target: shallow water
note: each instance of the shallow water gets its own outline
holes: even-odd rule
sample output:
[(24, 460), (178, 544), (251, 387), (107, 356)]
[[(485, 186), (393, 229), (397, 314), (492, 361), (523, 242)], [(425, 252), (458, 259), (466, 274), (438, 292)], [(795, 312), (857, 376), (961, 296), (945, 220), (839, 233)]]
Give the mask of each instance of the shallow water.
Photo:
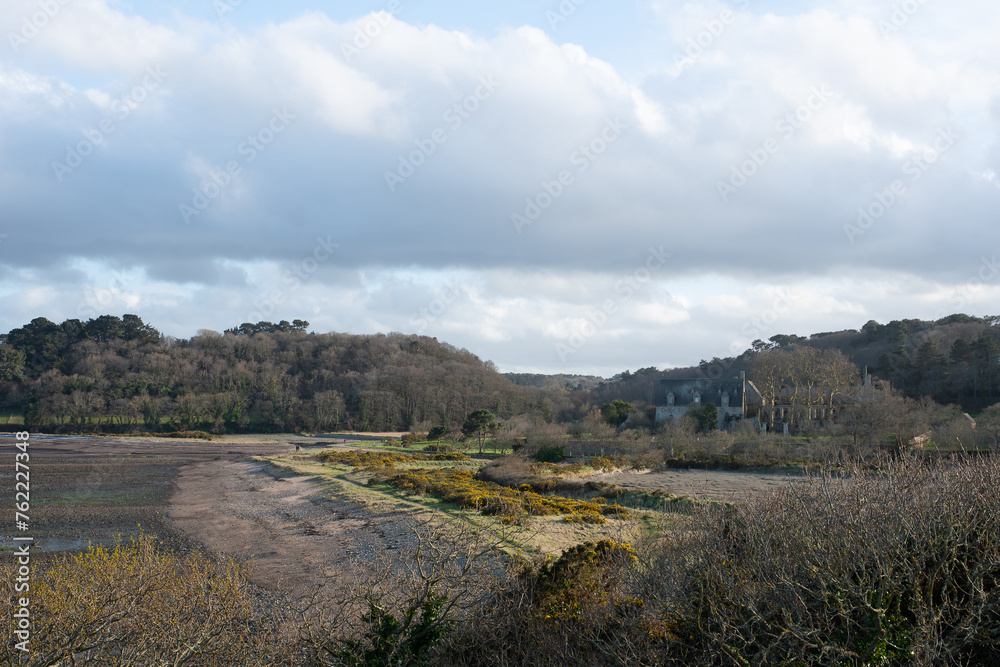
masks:
[[(113, 544), (114, 540), (109, 538), (103, 539), (79, 538), (39, 537), (30, 542), (30, 552), (44, 552), (49, 553), (84, 550), (91, 546), (104, 546)], [(12, 551), (22, 546), (26, 542), (15, 542), (13, 537), (4, 536), (0, 538), (0, 550), (7, 551)]]

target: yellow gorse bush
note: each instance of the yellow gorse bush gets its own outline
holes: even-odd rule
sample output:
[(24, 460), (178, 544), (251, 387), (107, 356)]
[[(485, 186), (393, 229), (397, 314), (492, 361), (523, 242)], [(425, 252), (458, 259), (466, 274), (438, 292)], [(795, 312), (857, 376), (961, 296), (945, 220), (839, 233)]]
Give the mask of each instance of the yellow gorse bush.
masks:
[(579, 516), (581, 521), (592, 523), (603, 523), (607, 515), (629, 518), (628, 510), (617, 505), (542, 495), (532, 491), (511, 489), (497, 484), (476, 479), (472, 471), (461, 470), (418, 469), (399, 472), (384, 469), (374, 471), (368, 484), (387, 483), (402, 491), (418, 495), (430, 495), (465, 508), (474, 509), (488, 515), (509, 516), (523, 512), (534, 516), (557, 515)]
[(643, 606), (643, 601), (635, 597), (621, 597), (617, 590), (622, 572), (637, 561), (637, 554), (630, 544), (605, 539), (598, 542), (585, 542), (565, 551), (558, 559), (550, 559), (534, 575), (536, 592), (538, 596), (538, 614), (548, 621), (580, 620), (588, 609), (606, 608), (602, 614), (623, 615)]
[(316, 458), (325, 463), (353, 466), (364, 469), (393, 468), (398, 464), (420, 461), (469, 461), (470, 459), (467, 455), (459, 453), (447, 453), (431, 454), (383, 452), (345, 451), (330, 451), (317, 454)]
[[(162, 664), (219, 665), (243, 664), (254, 665), (270, 664), (266, 645), (271, 635), (253, 612), (247, 572), (231, 560), (213, 560), (201, 555), (178, 556), (158, 546), (152, 538), (144, 535), (126, 540), (119, 539), (113, 547), (93, 546), (82, 552), (63, 555), (46, 568), (36, 571), (31, 592), (32, 634), (27, 665), (74, 664), (143, 665)], [(5, 636), (0, 658), (10, 658), (11, 639)], [(9, 633), (10, 623), (5, 624), (3, 635)]]

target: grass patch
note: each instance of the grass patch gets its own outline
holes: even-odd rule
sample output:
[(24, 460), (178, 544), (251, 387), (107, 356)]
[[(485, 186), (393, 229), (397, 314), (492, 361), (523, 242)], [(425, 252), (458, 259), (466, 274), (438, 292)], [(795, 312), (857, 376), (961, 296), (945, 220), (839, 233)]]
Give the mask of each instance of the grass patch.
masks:
[(571, 521), (580, 521), (588, 523), (606, 523), (606, 515), (626, 519), (630, 516), (628, 511), (619, 505), (542, 495), (529, 490), (516, 490), (493, 483), (476, 479), (472, 471), (466, 470), (425, 469), (394, 471), (390, 469), (370, 469), (371, 477), (368, 484), (386, 483), (402, 491), (419, 495), (431, 495), (464, 508), (473, 509), (485, 515), (498, 516), (509, 522), (520, 522), (524, 516), (538, 516), (557, 515), (570, 517)]
[(340, 450), (331, 450), (315, 454), (316, 458), (324, 463), (337, 464), (369, 469), (395, 468), (397, 464), (406, 464), (416, 462), (448, 462), (471, 461), (469, 457), (460, 453), (440, 453), (430, 454), (391, 452), (372, 452), (353, 450), (348, 451)]
[[(310, 455), (300, 454), (252, 458), (271, 465), (276, 471), (285, 471), (290, 474), (314, 476), (318, 492), (330, 498), (358, 505), (374, 515), (389, 515), (399, 512), (436, 524), (458, 521), (483, 531), (488, 531), (497, 538), (504, 553), (521, 557), (530, 554), (557, 554), (583, 541), (606, 539), (637, 539), (640, 533), (660, 534), (656, 527), (663, 523), (652, 516), (654, 512), (643, 510), (631, 512), (633, 519), (599, 524), (566, 522), (563, 515), (531, 515), (524, 511), (523, 524), (505, 523), (497, 515), (488, 515), (430, 494), (422, 495), (384, 483), (368, 484), (373, 471), (345, 462), (337, 463), (338, 457), (327, 457), (331, 462), (320, 462), (317, 457), (332, 453), (353, 453), (339, 449)], [(408, 472), (434, 465), (442, 472), (464, 469), (470, 473), (475, 471), (476, 462), (426, 461), (397, 461), (394, 468), (385, 470), (393, 474)], [(644, 523), (634, 520), (646, 518)]]
[(9, 411), (0, 411), (0, 424), (9, 425), (19, 424), (23, 425), (24, 421), (24, 416), (20, 413)]
[(335, 451), (317, 453), (316, 458), (324, 463), (336, 465), (348, 465), (369, 472), (368, 485), (386, 484), (405, 493), (420, 496), (432, 496), (465, 509), (471, 509), (488, 516), (498, 516), (507, 523), (523, 523), (526, 516), (540, 516), (557, 515), (569, 517), (568, 521), (599, 524), (605, 523), (608, 515), (629, 519), (629, 512), (618, 504), (608, 504), (601, 498), (596, 502), (543, 495), (528, 487), (514, 489), (489, 481), (480, 480), (468, 469), (445, 469), (423, 468), (397, 471), (396, 464), (411, 464), (418, 461), (469, 461), (464, 454), (446, 453), (429, 455), (389, 452)]
[(698, 505), (708, 504), (709, 501), (699, 501), (686, 496), (678, 496), (662, 491), (656, 490), (652, 491), (646, 490), (635, 491), (618, 488), (622, 491), (614, 496), (617, 503), (623, 506), (634, 509), (647, 509), (656, 511), (690, 515)]

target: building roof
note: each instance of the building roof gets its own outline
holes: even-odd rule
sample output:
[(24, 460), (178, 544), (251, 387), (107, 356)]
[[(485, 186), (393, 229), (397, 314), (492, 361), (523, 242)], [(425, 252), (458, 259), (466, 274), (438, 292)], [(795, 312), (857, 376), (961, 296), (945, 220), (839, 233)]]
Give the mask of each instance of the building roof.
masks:
[(659, 384), (658, 394), (655, 403), (659, 405), (668, 405), (668, 394), (673, 394), (675, 406), (694, 405), (696, 393), (700, 398), (700, 403), (713, 403), (718, 406), (722, 404), (723, 395), (728, 394), (730, 407), (738, 407), (743, 405), (743, 391), (746, 386), (747, 403), (760, 403), (760, 396), (752, 383), (737, 377), (720, 379), (702, 378), (680, 378), (662, 379)]

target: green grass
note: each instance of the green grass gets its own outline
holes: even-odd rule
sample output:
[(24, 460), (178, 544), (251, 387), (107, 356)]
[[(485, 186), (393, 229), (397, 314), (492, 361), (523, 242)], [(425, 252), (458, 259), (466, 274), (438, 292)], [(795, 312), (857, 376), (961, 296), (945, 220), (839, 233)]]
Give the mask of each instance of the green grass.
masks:
[[(408, 447), (403, 447), (399, 445), (390, 445), (383, 441), (375, 441), (359, 443), (350, 443), (356, 446), (362, 446), (366, 448), (381, 449), (402, 452), (424, 452), (428, 445), (451, 445), (452, 452), (468, 454), (471, 458), (480, 456), (478, 442), (470, 442), (467, 446), (459, 441), (443, 441), (422, 441), (413, 443)], [(484, 447), (482, 456), (494, 456), (509, 455), (512, 450), (508, 447), (502, 450), (494, 444), (493, 440), (487, 439)]]
[[(608, 538), (652, 532), (645, 524), (654, 525), (658, 521), (618, 521), (605, 525), (586, 525), (565, 523), (560, 515), (532, 517), (530, 527), (504, 526), (497, 519), (429, 495), (408, 494), (387, 484), (368, 484), (372, 471), (348, 464), (322, 463), (310, 455), (296, 455), (253, 457), (253, 460), (267, 462), (275, 468), (292, 474), (313, 476), (318, 491), (329, 497), (355, 504), (374, 514), (401, 512), (419, 519), (443, 525), (456, 522), (490, 533), (496, 540), (500, 550), (510, 555), (523, 556), (527, 554), (557, 554), (583, 541)], [(477, 469), (478, 462), (426, 461), (395, 463), (397, 472), (437, 464), (443, 467)], [(646, 509), (632, 513), (634, 518), (653, 513)], [(340, 448), (329, 451), (344, 451)]]
[(24, 418), (23, 414), (11, 411), (0, 411), (0, 424), (24, 424)]

